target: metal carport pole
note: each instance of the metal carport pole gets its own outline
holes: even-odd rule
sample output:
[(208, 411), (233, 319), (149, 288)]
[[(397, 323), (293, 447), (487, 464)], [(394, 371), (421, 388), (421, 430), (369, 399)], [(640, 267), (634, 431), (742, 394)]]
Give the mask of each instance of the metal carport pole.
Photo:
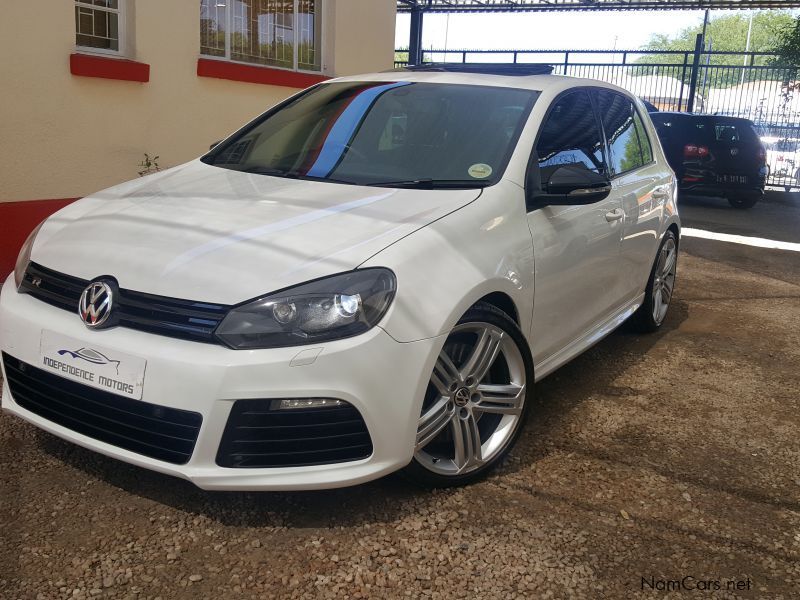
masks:
[(412, 65), (417, 65), (422, 63), (422, 41), (423, 19), (423, 10), (416, 1), (412, 6), (410, 16), (410, 34), (408, 64)]

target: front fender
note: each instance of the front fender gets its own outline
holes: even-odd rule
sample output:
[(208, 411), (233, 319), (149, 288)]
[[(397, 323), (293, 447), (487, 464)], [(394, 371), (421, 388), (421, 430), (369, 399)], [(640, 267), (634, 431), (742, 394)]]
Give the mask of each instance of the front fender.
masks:
[(449, 332), (464, 313), (481, 298), (493, 292), (501, 292), (510, 297), (516, 307), (522, 331), (528, 335), (532, 311), (534, 277), (533, 246), (527, 222), (523, 189), (512, 183), (503, 181), (485, 190), (477, 200), (419, 230), (388, 247), (365, 262), (361, 267), (382, 266), (392, 269), (397, 277), (397, 294), (391, 308), (380, 324), (392, 337), (401, 342), (409, 342), (432, 337)]

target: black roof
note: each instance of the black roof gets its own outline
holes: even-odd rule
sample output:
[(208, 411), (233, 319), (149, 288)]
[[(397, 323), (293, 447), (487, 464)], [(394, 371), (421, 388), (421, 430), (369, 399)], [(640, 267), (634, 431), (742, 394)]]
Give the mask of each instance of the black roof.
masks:
[(752, 124), (752, 120), (743, 117), (715, 114), (707, 114), (689, 113), (677, 111), (661, 111), (653, 115), (654, 118), (658, 116), (678, 117), (688, 119), (710, 119), (736, 121), (743, 121)]
[(426, 63), (419, 65), (411, 65), (404, 67), (405, 70), (417, 72), (442, 72), (518, 76), (542, 75), (551, 74), (553, 70), (552, 65), (535, 63)]
[(639, 99), (641, 100), (648, 112), (652, 113), (653, 112), (660, 112), (658, 108), (650, 102), (640, 97)]

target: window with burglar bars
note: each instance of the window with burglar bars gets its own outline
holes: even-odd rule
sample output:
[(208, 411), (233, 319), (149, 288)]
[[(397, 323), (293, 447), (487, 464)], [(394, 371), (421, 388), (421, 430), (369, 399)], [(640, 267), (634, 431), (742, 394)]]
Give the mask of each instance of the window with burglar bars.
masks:
[(122, 35), (124, 0), (75, 0), (75, 18), (76, 46), (97, 51), (112, 53), (122, 53)]
[(200, 51), (202, 55), (216, 57), (238, 62), (298, 70), (321, 71), (321, 0), (201, 0), (201, 34)]

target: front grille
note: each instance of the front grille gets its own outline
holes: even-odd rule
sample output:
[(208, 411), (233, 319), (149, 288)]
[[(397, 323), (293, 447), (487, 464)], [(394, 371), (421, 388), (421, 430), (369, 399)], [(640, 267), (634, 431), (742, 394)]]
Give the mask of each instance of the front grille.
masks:
[[(120, 326), (176, 338), (211, 343), (219, 343), (213, 335), (213, 331), (229, 310), (230, 306), (159, 296), (120, 288), (114, 298), (114, 318)], [(54, 271), (34, 263), (30, 263), (20, 287), (21, 291), (49, 304), (77, 314), (79, 298), (89, 281)]]
[(2, 356), (11, 394), (18, 405), (52, 422), (97, 440), (152, 458), (175, 464), (186, 464), (191, 457), (203, 418), (199, 413), (156, 405), (105, 392), (58, 376), (23, 362), (3, 352)]
[(363, 459), (372, 455), (372, 442), (364, 420), (356, 408), (349, 404), (333, 407), (301, 409), (272, 409), (274, 400), (236, 400), (231, 410), (217, 455), (216, 462), (220, 467), (246, 468), (291, 467), (329, 464)]

